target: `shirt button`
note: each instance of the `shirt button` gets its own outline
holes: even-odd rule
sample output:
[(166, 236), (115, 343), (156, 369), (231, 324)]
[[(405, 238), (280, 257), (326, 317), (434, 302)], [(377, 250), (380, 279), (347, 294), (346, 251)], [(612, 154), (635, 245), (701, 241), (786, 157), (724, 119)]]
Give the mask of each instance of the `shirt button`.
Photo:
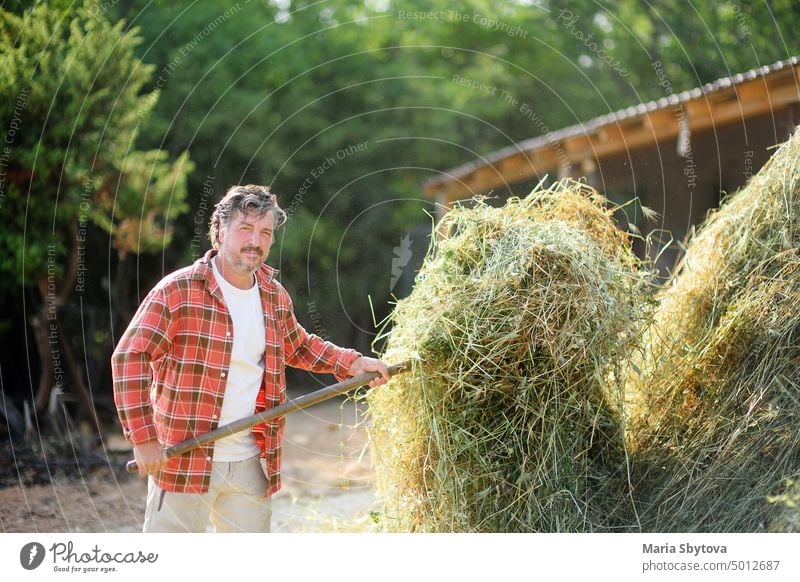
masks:
[(207, 456), (206, 459), (207, 461), (211, 461), (212, 460), (211, 456)]
[(222, 372), (221, 375), (221, 377), (224, 377), (222, 378), (226, 377), (226, 373), (224, 372)]
[(212, 419), (216, 420), (218, 417), (218, 415), (214, 414), (213, 416), (212, 414)]
[(226, 331), (226, 336), (230, 337), (231, 336), (231, 332), (229, 330), (227, 333)]

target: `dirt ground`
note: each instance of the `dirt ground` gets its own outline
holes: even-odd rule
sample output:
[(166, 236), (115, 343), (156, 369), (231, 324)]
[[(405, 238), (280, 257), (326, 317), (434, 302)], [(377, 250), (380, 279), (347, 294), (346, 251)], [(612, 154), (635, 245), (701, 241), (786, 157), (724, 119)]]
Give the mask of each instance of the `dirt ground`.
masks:
[[(364, 425), (363, 404), (335, 399), (288, 416), (283, 463), (283, 488), (273, 499), (272, 531), (282, 532), (372, 531), (370, 512), (377, 509), (378, 503), (372, 484), (373, 474)], [(54, 473), (49, 484), (23, 486), (19, 483), (0, 489), (0, 532), (135, 532), (141, 530), (147, 483), (136, 476), (130, 476), (114, 467), (107, 466), (94, 469), (83, 475), (64, 477)], [(128, 455), (127, 445), (120, 435), (108, 435), (106, 445), (121, 466)]]

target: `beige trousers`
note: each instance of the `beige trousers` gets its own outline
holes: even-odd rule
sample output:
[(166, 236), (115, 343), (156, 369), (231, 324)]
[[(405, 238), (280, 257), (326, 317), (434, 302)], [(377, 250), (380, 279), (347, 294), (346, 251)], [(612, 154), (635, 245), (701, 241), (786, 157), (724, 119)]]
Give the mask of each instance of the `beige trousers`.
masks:
[(259, 456), (243, 461), (213, 463), (209, 489), (206, 493), (179, 493), (164, 491), (156, 485), (152, 477), (148, 477), (148, 490), (143, 532), (205, 532), (210, 521), (214, 532), (244, 532), (257, 533), (270, 531), (271, 509), (271, 498), (266, 496), (267, 480)]

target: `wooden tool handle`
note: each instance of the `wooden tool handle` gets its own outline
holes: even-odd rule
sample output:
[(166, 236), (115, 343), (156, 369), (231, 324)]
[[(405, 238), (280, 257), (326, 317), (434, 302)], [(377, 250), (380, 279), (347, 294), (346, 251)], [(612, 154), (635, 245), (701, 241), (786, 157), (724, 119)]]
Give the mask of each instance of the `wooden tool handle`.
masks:
[[(374, 379), (381, 375), (377, 372), (368, 372), (345, 380), (291, 400), (285, 403), (248, 417), (233, 422), (196, 437), (187, 440), (167, 448), (164, 452), (165, 458), (170, 459), (194, 449), (260, 424), (316, 404), (366, 385)], [(390, 376), (410, 370), (411, 364), (410, 360), (400, 364), (388, 366)], [(126, 470), (130, 473), (135, 473), (139, 470), (135, 460), (129, 460), (126, 465)]]

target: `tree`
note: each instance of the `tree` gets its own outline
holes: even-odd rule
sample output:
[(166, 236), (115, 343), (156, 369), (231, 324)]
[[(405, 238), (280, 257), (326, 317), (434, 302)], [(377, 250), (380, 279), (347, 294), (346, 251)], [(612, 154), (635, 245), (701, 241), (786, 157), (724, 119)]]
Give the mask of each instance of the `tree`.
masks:
[(53, 391), (68, 383), (81, 399), (90, 418), (95, 419), (93, 403), (60, 318), (60, 307), (74, 295), (81, 297), (88, 285), (100, 282), (99, 261), (91, 259), (86, 237), (94, 225), (106, 230), (119, 254), (157, 251), (170, 242), (173, 220), (185, 209), (186, 177), (193, 167), (185, 153), (170, 163), (166, 152), (136, 150), (139, 128), (158, 98), (157, 92), (146, 94), (141, 91), (152, 72), (152, 66), (142, 64), (133, 54), (138, 41), (136, 30), (123, 31), (123, 23), (110, 24), (100, 4), (88, 1), (74, 9), (41, 3), (18, 14), (0, 11), (0, 49), (3, 82), (0, 86), (0, 116), (7, 128), (3, 152), (3, 186), (0, 210), (6, 226), (0, 232), (0, 276), (6, 289), (15, 289), (23, 299), (26, 287), (38, 291), (38, 306), (29, 321), (35, 337), (41, 371), (34, 399), (38, 413), (46, 409)]
[[(144, 0), (124, 0), (114, 5), (116, 15), (140, 26), (146, 41), (137, 49), (141, 60), (156, 64), (155, 85), (163, 92), (143, 136), (147, 143), (176, 153), (188, 147), (202, 171), (190, 176), (189, 206), (197, 213), (208, 200), (203, 185), (211, 175), (217, 197), (230, 184), (252, 182), (271, 183), (292, 215), (269, 260), (281, 270), (282, 281), (296, 294), (295, 307), (302, 322), (327, 332), (333, 340), (368, 350), (372, 325), (370, 297), (378, 320), (391, 309), (390, 284), (395, 249), (419, 225), (426, 226), (433, 204), (420, 195), (420, 182), (435, 173), (511, 144), (666, 94), (652, 61), (661, 59), (673, 93), (798, 52), (800, 46), (791, 33), (799, 23), (797, 2), (779, 0), (751, 3), (656, 2), (581, 0), (542, 2), (472, 0), (456, 5), (447, 0), (317, 1), (182, 4)], [(196, 227), (189, 215), (175, 226), (189, 238)], [(368, 147), (340, 160), (335, 154), (361, 142)], [(183, 264), (189, 256), (174, 248), (169, 259)]]

